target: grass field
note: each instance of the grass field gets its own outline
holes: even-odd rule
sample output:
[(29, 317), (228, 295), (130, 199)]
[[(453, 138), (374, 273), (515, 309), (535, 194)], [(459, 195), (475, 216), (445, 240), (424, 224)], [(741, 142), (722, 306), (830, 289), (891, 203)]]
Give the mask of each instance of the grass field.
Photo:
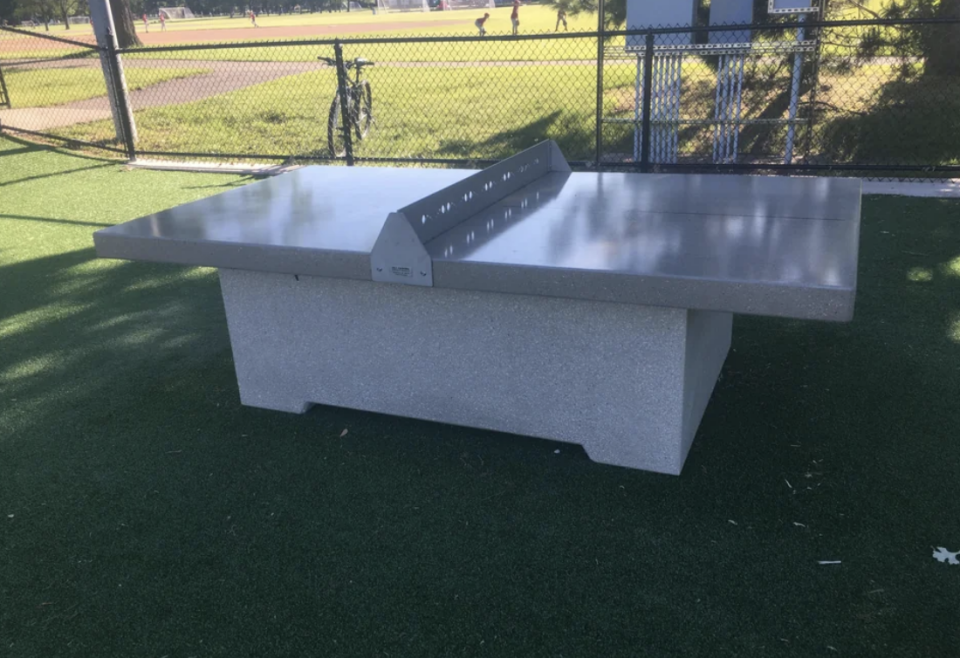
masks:
[[(530, 66), (512, 67), (509, 71), (488, 67), (441, 69), (372, 68), (368, 75), (373, 88), (376, 123), (369, 140), (358, 145), (357, 155), (414, 157), (425, 153), (443, 157), (497, 157), (549, 137), (559, 141), (570, 159), (590, 158), (594, 112), (595, 69), (587, 66)], [(327, 151), (327, 116), (336, 87), (336, 74), (330, 69), (288, 77), (190, 104), (148, 109), (136, 112), (143, 150), (173, 150), (203, 152), (321, 154)], [(65, 136), (92, 141), (107, 139), (113, 134), (111, 121), (77, 125), (60, 132)], [(613, 88), (618, 82), (612, 74), (607, 82)]]
[[(279, 27), (318, 25), (341, 25), (345, 27), (343, 36), (350, 35), (349, 26), (354, 25), (407, 23), (418, 26), (423, 23), (442, 23), (461, 21), (463, 28), (448, 28), (442, 33), (477, 33), (472, 21), (488, 11), (491, 15), (488, 31), (510, 33), (510, 7), (501, 7), (493, 9), (463, 10), (444, 12), (381, 12), (374, 16), (370, 10), (348, 12), (274, 15), (261, 15), (256, 19), (261, 29)], [(248, 28), (254, 38), (256, 30), (248, 19), (238, 14), (235, 18), (221, 17), (167, 22), (167, 32)], [(521, 26), (524, 31), (537, 32), (555, 29), (556, 11), (548, 7), (537, 5), (521, 7)], [(596, 29), (596, 14), (585, 13), (567, 18), (571, 30), (588, 31)], [(76, 25), (65, 31), (62, 25), (50, 26), (50, 33), (59, 36), (75, 36), (93, 33), (90, 26)], [(151, 34), (159, 30), (159, 23), (151, 21)], [(138, 33), (143, 32), (143, 23), (138, 20), (135, 25)], [(417, 33), (430, 33), (435, 31), (417, 27)], [(44, 33), (43, 26), (31, 30)]]
[[(504, 65), (432, 66), (378, 65), (364, 72), (373, 89), (375, 123), (369, 137), (355, 147), (357, 156), (393, 157), (502, 158), (545, 138), (555, 139), (570, 160), (591, 160), (595, 153), (595, 66), (575, 63)], [(802, 129), (799, 142), (814, 156), (822, 152), (834, 162), (896, 163), (905, 161), (955, 163), (960, 152), (960, 102), (940, 92), (951, 87), (951, 81), (922, 80), (892, 86), (893, 66), (865, 67), (852, 75), (822, 73), (819, 101), (830, 110), (822, 110), (812, 135)], [(332, 69), (289, 76), (196, 102), (135, 110), (141, 149), (152, 151), (324, 156), (327, 149), (327, 116), (337, 83)], [(682, 102), (684, 119), (712, 118), (716, 89), (715, 72), (703, 62), (690, 58), (685, 63)], [(635, 113), (635, 65), (607, 63), (604, 73), (604, 117), (629, 120)], [(740, 152), (750, 158), (782, 153), (786, 137), (786, 126), (746, 126), (741, 134)], [(785, 78), (775, 85), (759, 85), (745, 89), (742, 120), (787, 116), (788, 106), (782, 102), (778, 114), (768, 114), (789, 82)], [(712, 126), (685, 126), (679, 133), (680, 154), (708, 160), (712, 149)], [(109, 120), (60, 128), (62, 136), (93, 142), (110, 141), (114, 130)], [(632, 154), (634, 134), (631, 126), (605, 124), (604, 151), (613, 154)], [(372, 45), (362, 52), (377, 61), (388, 46)]]
[[(450, 12), (405, 12), (379, 13), (375, 16), (368, 10), (348, 12), (274, 15), (260, 15), (257, 20), (261, 28), (311, 25), (342, 25), (346, 26), (379, 22), (386, 23), (402, 23), (443, 22), (460, 19), (464, 20), (464, 28), (445, 31), (474, 33), (472, 21), (488, 9), (478, 10), (462, 10)], [(250, 26), (250, 20), (238, 14), (235, 18), (219, 17), (174, 21), (167, 21), (167, 32), (227, 29)], [(524, 31), (538, 32), (555, 30), (556, 11), (546, 6), (530, 5), (522, 7), (521, 26)], [(568, 18), (570, 29), (577, 31), (590, 31), (596, 29), (596, 14), (585, 12)], [(491, 32), (501, 31), (506, 33), (510, 32), (509, 7), (500, 7), (491, 11)], [(75, 25), (66, 31), (62, 25), (50, 26), (50, 33), (60, 36), (77, 35), (91, 32), (90, 26)], [(847, 19), (870, 18), (868, 13), (851, 6), (842, 16)], [(886, 0), (863, 0), (859, 5), (868, 10), (879, 11)], [(159, 22), (151, 20), (151, 32), (159, 31)], [(136, 26), (139, 33), (143, 30), (142, 22), (137, 20)], [(39, 27), (32, 30), (43, 32), (45, 28)]]
[(300, 416), (240, 407), (217, 277), (211, 270), (95, 259), (92, 231), (246, 182), (235, 177), (123, 170), (118, 164), (42, 151), (35, 146), (0, 138), (0, 642), (5, 658), (169, 656), (492, 656), (717, 657), (722, 656), (955, 658), (960, 636), (956, 618), (960, 568), (932, 560), (933, 546), (960, 551), (960, 406), (960, 203), (953, 201), (865, 197), (856, 316), (850, 325), (737, 317), (732, 350), (682, 477), (669, 477), (593, 464), (574, 446), (322, 407)]
[[(63, 104), (106, 95), (106, 90), (103, 73), (99, 68), (45, 68), (25, 70), (11, 69), (5, 73), (6, 84), (14, 107), (43, 107)], [(197, 68), (185, 68), (181, 69), (167, 68), (158, 69), (130, 67), (125, 74), (128, 90), (133, 91), (169, 80), (184, 78), (204, 73), (207, 69)]]

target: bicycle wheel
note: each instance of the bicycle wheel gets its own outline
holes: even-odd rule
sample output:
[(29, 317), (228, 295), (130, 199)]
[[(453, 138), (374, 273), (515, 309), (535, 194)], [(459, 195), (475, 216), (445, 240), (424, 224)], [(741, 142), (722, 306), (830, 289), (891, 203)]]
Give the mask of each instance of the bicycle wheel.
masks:
[(354, 88), (356, 107), (355, 111), (356, 113), (354, 126), (358, 139), (362, 140), (368, 134), (373, 121), (372, 112), (372, 96), (371, 87), (368, 81), (364, 80), (358, 86)]
[[(342, 108), (339, 93), (336, 93), (330, 108), (328, 122), (328, 148), (331, 156), (336, 157), (344, 157), (346, 154), (346, 146), (344, 132), (343, 133), (344, 126)], [(350, 108), (348, 99), (348, 113), (352, 112), (352, 108)]]

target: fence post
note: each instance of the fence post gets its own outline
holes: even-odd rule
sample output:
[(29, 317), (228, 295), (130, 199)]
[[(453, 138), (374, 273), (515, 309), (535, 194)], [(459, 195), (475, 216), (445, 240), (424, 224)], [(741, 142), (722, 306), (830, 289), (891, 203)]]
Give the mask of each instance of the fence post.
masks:
[(0, 67), (0, 106), (12, 107), (8, 92), (3, 74), (2, 67)]
[(127, 92), (123, 70), (117, 49), (114, 23), (108, 0), (90, 0), (89, 4), (91, 19), (96, 39), (110, 104), (117, 140), (125, 143), (129, 155), (132, 149), (131, 144), (135, 144), (137, 137), (135, 124), (126, 96)]
[(344, 134), (347, 166), (354, 166), (354, 162), (352, 146), (352, 122), (350, 119), (350, 105), (348, 85), (348, 76), (344, 62), (341, 41), (337, 39), (334, 45), (337, 74), (338, 84), (338, 94), (341, 105), (341, 123)]
[(599, 0), (598, 11), (598, 33), (597, 37), (598, 45), (597, 55), (596, 108), (595, 167), (599, 168), (601, 163), (602, 149), (603, 92), (604, 68), (604, 0)]
[(651, 107), (653, 55), (654, 55), (654, 36), (653, 32), (648, 31), (645, 36), (643, 91), (641, 161), (641, 171), (645, 173), (650, 172)]
[(115, 46), (116, 40), (111, 33), (107, 43), (107, 56), (113, 87), (118, 92), (115, 100), (119, 117), (123, 143), (128, 157), (131, 161), (136, 159), (135, 136), (132, 113), (129, 105), (126, 87), (123, 75), (122, 65)]

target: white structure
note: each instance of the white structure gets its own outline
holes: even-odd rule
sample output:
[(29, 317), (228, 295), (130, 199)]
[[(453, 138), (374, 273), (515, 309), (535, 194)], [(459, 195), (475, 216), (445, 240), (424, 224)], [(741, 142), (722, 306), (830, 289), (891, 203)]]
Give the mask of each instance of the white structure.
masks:
[(167, 20), (178, 20), (195, 18), (194, 13), (187, 7), (184, 6), (180, 7), (162, 7), (158, 8), (158, 14), (163, 14)]
[[(718, 163), (736, 163), (741, 127), (753, 121), (742, 118), (742, 99), (746, 56), (751, 55), (794, 53), (789, 111), (787, 119), (773, 119), (766, 122), (787, 124), (784, 163), (790, 164), (793, 158), (804, 55), (815, 50), (816, 44), (806, 40), (805, 29), (798, 29), (795, 41), (783, 42), (755, 41), (749, 30), (710, 31), (707, 44), (694, 44), (692, 39), (697, 0), (627, 0), (627, 30), (636, 30), (690, 26), (691, 30), (655, 35), (652, 61), (650, 111), (650, 163), (676, 164), (679, 156), (679, 129), (681, 125), (710, 124), (713, 130), (713, 162)], [(715, 109), (712, 119), (681, 119), (683, 57), (691, 55), (718, 57)], [(645, 49), (645, 35), (635, 34), (626, 36), (626, 51), (637, 54), (637, 66), (635, 89), (634, 136), (634, 161), (641, 160), (641, 147), (643, 58)], [(753, 24), (753, 0), (711, 0), (709, 24), (713, 26)], [(820, 11), (815, 0), (769, 0), (768, 13), (779, 15), (797, 14), (801, 22)]]
[[(735, 163), (737, 159), (741, 121), (743, 80), (746, 55), (750, 52), (752, 36), (748, 30), (709, 32), (709, 43), (713, 46), (721, 46), (725, 49), (718, 55), (717, 84), (715, 106), (713, 138), (713, 162), (718, 163)], [(713, 0), (710, 6), (709, 25), (714, 26), (748, 24), (753, 23), (753, 0)]]
[[(692, 43), (692, 31), (656, 35), (654, 45), (658, 49), (653, 59), (651, 93), (651, 133), (650, 156), (651, 162), (676, 163), (679, 155), (679, 135), (682, 83), (682, 69), (684, 52)], [(627, 30), (693, 26), (697, 4), (696, 0), (630, 0), (627, 5)], [(627, 50), (638, 51), (635, 99), (637, 103), (635, 118), (640, 120), (640, 87), (642, 63), (642, 51), (645, 47), (644, 36), (627, 36), (626, 44)], [(634, 159), (638, 160), (641, 147), (639, 125), (635, 128), (634, 149)]]
[(405, 12), (416, 11), (429, 12), (429, 6), (427, 0), (377, 0), (377, 7), (379, 11), (384, 11)]
[(441, 5), (444, 10), (475, 9), (495, 9), (495, 4), (494, 0), (441, 0)]

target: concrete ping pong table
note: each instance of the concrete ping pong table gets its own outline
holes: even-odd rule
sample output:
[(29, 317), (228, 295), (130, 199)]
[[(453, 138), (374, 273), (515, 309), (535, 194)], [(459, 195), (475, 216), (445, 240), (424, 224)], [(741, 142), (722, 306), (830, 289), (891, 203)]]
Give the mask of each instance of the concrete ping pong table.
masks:
[(861, 183), (851, 179), (571, 172), (557, 145), (549, 140), (481, 171), (319, 166), (306, 167), (97, 232), (93, 237), (100, 257), (218, 267), (241, 401), (246, 405), (301, 414), (317, 403), (581, 444), (594, 461), (679, 475), (730, 346), (733, 313), (828, 321), (850, 321), (856, 293)]

